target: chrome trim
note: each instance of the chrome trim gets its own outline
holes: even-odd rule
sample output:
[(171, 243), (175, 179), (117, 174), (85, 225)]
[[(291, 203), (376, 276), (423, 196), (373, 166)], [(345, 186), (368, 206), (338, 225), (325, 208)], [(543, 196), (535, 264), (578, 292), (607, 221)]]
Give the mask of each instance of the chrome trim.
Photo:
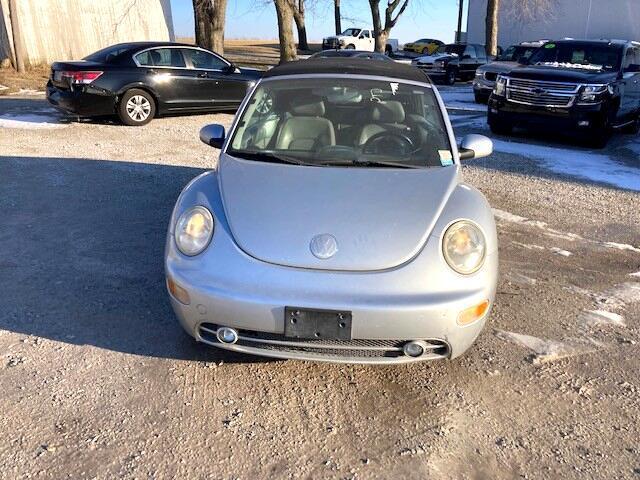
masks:
[[(562, 82), (558, 82), (502, 77), (506, 79), (505, 92), (507, 101), (518, 104), (548, 108), (570, 108), (575, 104), (578, 94), (585, 84), (580, 83)], [(517, 95), (521, 98), (512, 98)]]
[[(139, 51), (131, 55), (131, 57), (137, 67), (141, 68), (156, 69), (168, 69), (191, 70), (197, 70), (217, 72), (222, 72), (222, 69), (214, 69), (194, 68), (193, 65), (184, 67), (163, 66), (147, 65), (141, 65), (135, 57), (150, 50), (165, 49), (199, 50), (213, 55), (224, 62), (229, 68), (232, 64), (223, 57), (211, 51), (198, 47), (183, 46), (175, 45), (168, 45), (166, 46), (153, 46)], [(192, 62), (187, 62), (187, 58), (183, 55), (185, 65)]]

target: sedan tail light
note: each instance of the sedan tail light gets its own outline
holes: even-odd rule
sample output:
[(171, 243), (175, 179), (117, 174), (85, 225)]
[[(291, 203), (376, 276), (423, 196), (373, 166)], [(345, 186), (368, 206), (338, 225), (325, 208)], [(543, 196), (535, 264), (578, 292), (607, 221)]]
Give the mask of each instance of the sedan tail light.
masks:
[(65, 71), (61, 72), (61, 79), (67, 79), (73, 84), (90, 84), (98, 78), (105, 72), (102, 71)]

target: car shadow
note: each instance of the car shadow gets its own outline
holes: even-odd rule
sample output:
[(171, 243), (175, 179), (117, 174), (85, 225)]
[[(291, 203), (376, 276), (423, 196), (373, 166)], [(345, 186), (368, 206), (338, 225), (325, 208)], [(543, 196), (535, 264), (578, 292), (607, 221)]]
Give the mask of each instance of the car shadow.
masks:
[(0, 156), (0, 210), (4, 213), (0, 228), (0, 329), (62, 342), (91, 346), (138, 355), (217, 362), (251, 362), (264, 360), (196, 344), (180, 327), (170, 305), (164, 283), (163, 256), (166, 231), (173, 206), (182, 188), (194, 177), (205, 170), (196, 168), (72, 158), (41, 158)]

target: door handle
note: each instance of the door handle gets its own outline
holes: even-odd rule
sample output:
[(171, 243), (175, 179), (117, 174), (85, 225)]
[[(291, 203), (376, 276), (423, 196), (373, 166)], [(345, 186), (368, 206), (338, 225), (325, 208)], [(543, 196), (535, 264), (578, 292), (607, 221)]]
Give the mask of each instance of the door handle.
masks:
[(205, 72), (201, 72), (203, 73), (198, 73), (198, 78), (207, 78), (208, 76), (209, 75)]

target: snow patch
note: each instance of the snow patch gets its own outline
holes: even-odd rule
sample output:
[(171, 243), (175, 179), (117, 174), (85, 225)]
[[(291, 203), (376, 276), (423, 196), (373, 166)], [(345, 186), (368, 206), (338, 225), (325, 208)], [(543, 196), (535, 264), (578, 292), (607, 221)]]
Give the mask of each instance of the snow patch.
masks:
[(593, 349), (571, 344), (550, 340), (546, 340), (531, 336), (507, 331), (497, 330), (494, 332), (498, 338), (521, 346), (533, 351), (533, 355), (528, 360), (534, 364), (541, 364), (594, 351)]
[(519, 272), (508, 272), (506, 275), (506, 279), (511, 282), (518, 284), (531, 286), (536, 285), (537, 281), (536, 279), (527, 276)]
[(624, 318), (620, 315), (616, 313), (610, 312), (603, 310), (587, 310), (589, 311), (584, 311), (580, 317), (580, 320), (589, 325), (607, 325), (626, 326)]
[(25, 95), (32, 96), (43, 95), (47, 92), (31, 89), (25, 89), (21, 88), (20, 90), (16, 92), (10, 93), (10, 95), (16, 95), (14, 96), (21, 95)]
[(602, 246), (609, 248), (626, 251), (631, 251), (635, 252), (640, 253), (640, 249), (628, 244), (623, 244), (612, 242), (602, 242)]
[(631, 273), (628, 275), (632, 277), (640, 278), (640, 270), (639, 272)]
[(1, 85), (0, 83), (0, 91), (6, 90), (10, 88), (9, 87), (4, 85)]
[(526, 144), (493, 139), (494, 150), (499, 152), (517, 155), (535, 159), (545, 168), (556, 173), (603, 183), (630, 190), (640, 191), (640, 171), (636, 168), (619, 163), (607, 155), (588, 151), (582, 151), (531, 144)]
[(59, 116), (40, 114), (6, 114), (4, 115), (0, 115), (0, 128), (25, 129), (48, 129), (63, 128), (68, 125), (59, 122)]
[(569, 256), (573, 255), (572, 252), (567, 251), (559, 248), (557, 247), (552, 247), (550, 250), (555, 254), (565, 257), (569, 257)]
[(526, 244), (515, 241), (512, 241), (513, 244), (522, 248), (524, 248), (528, 250), (545, 250), (545, 247), (533, 244)]

